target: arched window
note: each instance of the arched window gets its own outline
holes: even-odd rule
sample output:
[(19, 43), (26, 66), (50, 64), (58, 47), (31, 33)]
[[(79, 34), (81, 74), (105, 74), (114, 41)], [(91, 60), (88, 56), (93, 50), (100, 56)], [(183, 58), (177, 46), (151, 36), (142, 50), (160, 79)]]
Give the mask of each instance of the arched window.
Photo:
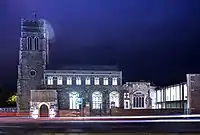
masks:
[(39, 48), (39, 38), (37, 37), (36, 36), (34, 40), (35, 42), (35, 50), (38, 50)]
[(144, 104), (145, 96), (144, 94), (140, 92), (137, 92), (133, 94), (132, 105), (133, 108), (144, 108)]
[(114, 102), (115, 103), (115, 107), (119, 107), (119, 102), (120, 94), (116, 91), (114, 91), (109, 94), (110, 104), (110, 109), (111, 107), (111, 103)]
[(32, 37), (27, 37), (27, 50), (32, 50)]
[(69, 97), (70, 107), (68, 108), (73, 109), (79, 109), (79, 104), (77, 104), (77, 101), (79, 97), (79, 93), (77, 92), (71, 92), (69, 93)]
[(95, 109), (101, 109), (102, 105), (102, 93), (100, 92), (94, 92), (92, 95), (92, 108)]

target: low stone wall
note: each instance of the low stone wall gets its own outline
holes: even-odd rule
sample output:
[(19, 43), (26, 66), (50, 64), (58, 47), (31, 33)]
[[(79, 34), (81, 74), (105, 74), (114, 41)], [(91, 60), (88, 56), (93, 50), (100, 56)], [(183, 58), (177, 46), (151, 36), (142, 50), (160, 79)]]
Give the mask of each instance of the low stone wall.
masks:
[[(116, 108), (112, 108), (111, 111), (112, 112), (108, 115), (115, 116), (138, 116), (155, 115), (177, 115), (184, 114), (184, 113), (183, 109), (130, 109)], [(59, 110), (58, 113), (57, 117), (78, 117), (83, 116), (88, 117), (86, 116), (91, 116), (90, 111), (86, 108), (84, 108), (84, 112), (81, 114), (82, 113), (78, 110)], [(20, 113), (14, 112), (1, 112), (0, 115), (0, 117), (17, 117), (15, 116), (22, 117), (28, 117), (30, 116), (30, 112), (18, 112)], [(196, 113), (198, 113), (197, 111)]]
[(113, 108), (111, 111), (111, 115), (114, 116), (139, 116), (154, 115), (177, 115), (184, 114), (184, 113), (183, 109), (129, 109), (117, 108)]
[(200, 114), (200, 109), (196, 109), (192, 108), (190, 111), (190, 114)]
[(81, 115), (79, 111), (80, 110), (59, 110), (58, 116), (61, 117), (77, 117)]

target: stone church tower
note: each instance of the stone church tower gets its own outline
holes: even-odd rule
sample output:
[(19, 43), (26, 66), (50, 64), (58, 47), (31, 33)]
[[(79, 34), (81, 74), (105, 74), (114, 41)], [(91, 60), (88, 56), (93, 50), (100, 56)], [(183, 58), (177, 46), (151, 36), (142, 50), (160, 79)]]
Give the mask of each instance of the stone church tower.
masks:
[(39, 20), (38, 21), (35, 15), (34, 18), (30, 20), (21, 19), (21, 33), (20, 42), (19, 59), (18, 70), (17, 91), (17, 103), (18, 111), (29, 111), (30, 105), (29, 107), (30, 101), (30, 90), (35, 89), (39, 89), (43, 83), (44, 73), (45, 68), (46, 70), (46, 66), (48, 59), (48, 41), (47, 34), (45, 28), (45, 21)]

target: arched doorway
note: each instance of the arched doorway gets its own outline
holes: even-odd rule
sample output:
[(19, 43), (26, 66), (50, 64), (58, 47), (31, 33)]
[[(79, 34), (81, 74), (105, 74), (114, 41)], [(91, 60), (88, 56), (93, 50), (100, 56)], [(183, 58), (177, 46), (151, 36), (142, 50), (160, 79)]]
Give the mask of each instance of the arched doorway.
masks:
[(40, 108), (39, 113), (40, 117), (49, 117), (49, 110), (47, 105), (43, 104), (40, 106)]

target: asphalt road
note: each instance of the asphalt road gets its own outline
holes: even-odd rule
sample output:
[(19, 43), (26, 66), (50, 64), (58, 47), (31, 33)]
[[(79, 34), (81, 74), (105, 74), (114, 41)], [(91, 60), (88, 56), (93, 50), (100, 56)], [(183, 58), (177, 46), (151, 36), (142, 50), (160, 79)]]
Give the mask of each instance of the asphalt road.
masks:
[(0, 131), (6, 133), (23, 135), (24, 133), (32, 135), (34, 133), (49, 132), (54, 133), (89, 133), (133, 133), (137, 132), (146, 133), (200, 133), (200, 119), (174, 119), (166, 120), (168, 119), (152, 120), (76, 120), (69, 120), (65, 119), (61, 120), (55, 119), (47, 119), (43, 118), (43, 119), (21, 118), (3, 118), (5, 119), (0, 118)]

